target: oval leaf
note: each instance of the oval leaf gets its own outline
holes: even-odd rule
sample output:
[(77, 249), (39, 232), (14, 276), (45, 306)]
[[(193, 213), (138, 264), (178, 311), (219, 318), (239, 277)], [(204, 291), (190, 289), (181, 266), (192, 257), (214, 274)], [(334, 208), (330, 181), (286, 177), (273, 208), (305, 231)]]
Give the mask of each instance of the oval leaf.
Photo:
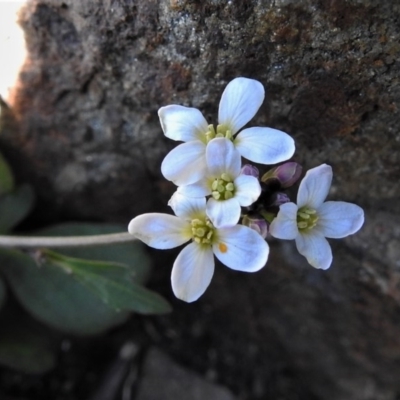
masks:
[(82, 335), (88, 335), (102, 332), (125, 321), (130, 313), (127, 312), (118, 312), (107, 306), (95, 295), (60, 268), (56, 268), (52, 265), (46, 265), (38, 266), (32, 258), (21, 252), (14, 250), (0, 250), (0, 267), (12, 290), (20, 302), (31, 315), (43, 322), (62, 331)]
[(101, 299), (108, 306), (116, 310), (126, 310), (138, 312), (144, 314), (152, 314), (165, 313), (171, 311), (169, 303), (156, 293), (149, 290), (134, 283), (130, 275), (130, 272), (126, 265), (107, 262), (93, 261), (67, 257), (63, 255), (46, 249), (43, 254), (48, 265), (54, 265), (62, 268), (73, 278)]
[(34, 204), (34, 194), (32, 188), (28, 185), (21, 185), (12, 193), (6, 195), (0, 199), (0, 235), (10, 231), (28, 215), (32, 209)]

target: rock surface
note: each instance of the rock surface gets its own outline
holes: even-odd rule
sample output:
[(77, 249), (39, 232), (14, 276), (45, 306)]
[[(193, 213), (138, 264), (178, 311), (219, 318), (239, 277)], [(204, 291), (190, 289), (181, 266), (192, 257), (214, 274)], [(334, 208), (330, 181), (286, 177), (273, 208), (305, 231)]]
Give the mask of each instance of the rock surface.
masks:
[[(242, 340), (253, 340), (257, 349), (252, 372), (258, 388), (252, 396), (275, 395), (262, 385), (265, 371), (272, 367), (261, 355), (270, 355), (270, 362), (280, 361), (289, 368), (306, 383), (307, 399), (394, 400), (400, 395), (400, 291), (399, 278), (400, 150), (399, 115), (400, 85), (400, 33), (398, 26), (400, 7), (396, 2), (341, 0), (243, 0), (239, 1), (133, 0), (84, 1), (64, 0), (31, 0), (20, 17), (26, 33), (29, 56), (14, 95), (8, 100), (13, 120), (2, 132), (1, 144), (21, 179), (33, 182), (39, 193), (42, 213), (67, 217), (127, 221), (138, 213), (160, 210), (174, 189), (160, 175), (160, 163), (174, 143), (164, 138), (157, 117), (157, 108), (174, 103), (200, 108), (210, 123), (216, 120), (219, 98), (226, 84), (236, 76), (250, 77), (263, 82), (267, 92), (266, 100), (252, 123), (284, 130), (295, 138), (297, 149), (294, 159), (308, 169), (325, 162), (333, 166), (334, 180), (330, 198), (355, 202), (366, 209), (366, 224), (360, 234), (334, 245), (335, 262), (328, 273), (311, 270), (286, 242), (279, 246), (287, 258), (271, 257), (268, 272), (233, 280), (234, 285), (243, 284), (243, 298), (239, 299), (222, 275), (210, 289), (216, 315), (223, 317)], [(239, 300), (239, 311), (231, 308)]]
[(148, 351), (142, 367), (142, 376), (137, 394), (134, 400), (153, 400), (157, 399), (170, 400), (205, 400), (235, 400), (234, 396), (224, 387), (208, 382), (199, 376), (178, 365), (156, 348), (153, 348)]

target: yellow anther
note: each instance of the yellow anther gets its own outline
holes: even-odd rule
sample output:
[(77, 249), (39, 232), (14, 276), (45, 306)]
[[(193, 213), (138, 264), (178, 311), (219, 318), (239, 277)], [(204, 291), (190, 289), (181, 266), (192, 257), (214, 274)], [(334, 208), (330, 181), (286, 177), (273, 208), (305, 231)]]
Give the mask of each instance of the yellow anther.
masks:
[(224, 196), (225, 194), (225, 200), (231, 199), (233, 197), (233, 193), (230, 191), (225, 191)]
[(234, 191), (234, 184), (231, 182), (226, 185), (226, 190), (232, 192)]
[(217, 179), (213, 181), (211, 188), (213, 191), (217, 190), (218, 186), (218, 181)]
[(310, 218), (310, 214), (304, 213), (306, 212), (301, 212), (299, 211), (297, 215), (304, 219), (308, 219)]
[(223, 181), (227, 182), (231, 182), (231, 180), (230, 176), (226, 173), (222, 173), (221, 178)]
[(213, 198), (217, 200), (219, 200), (221, 196), (221, 194), (217, 191), (213, 191), (212, 194)]
[(308, 226), (307, 222), (303, 221), (301, 221), (297, 223), (298, 228), (300, 229), (304, 229), (308, 227)]
[(303, 210), (302, 208), (302, 212), (306, 213), (311, 215), (316, 214), (316, 210), (308, 208), (304, 208)]
[(205, 229), (201, 228), (197, 228), (196, 230), (196, 234), (198, 237), (202, 237), (204, 236), (206, 232), (205, 233)]

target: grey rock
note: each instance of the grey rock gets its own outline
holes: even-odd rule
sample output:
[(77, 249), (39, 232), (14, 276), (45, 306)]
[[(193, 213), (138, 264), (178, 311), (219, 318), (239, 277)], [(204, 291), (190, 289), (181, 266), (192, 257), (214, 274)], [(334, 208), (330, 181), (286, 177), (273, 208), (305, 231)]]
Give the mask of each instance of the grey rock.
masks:
[(148, 352), (144, 361), (141, 380), (136, 398), (136, 400), (214, 400), (233, 400), (236, 398), (225, 387), (209, 382), (197, 374), (177, 364), (169, 357), (156, 348), (151, 348)]

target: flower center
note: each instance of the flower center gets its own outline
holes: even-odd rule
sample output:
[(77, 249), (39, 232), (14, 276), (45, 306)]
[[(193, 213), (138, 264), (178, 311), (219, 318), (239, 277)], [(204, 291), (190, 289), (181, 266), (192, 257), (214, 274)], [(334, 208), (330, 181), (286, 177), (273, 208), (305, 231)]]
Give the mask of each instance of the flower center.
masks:
[(212, 183), (211, 187), (212, 191), (212, 197), (217, 200), (227, 200), (233, 197), (235, 192), (235, 187), (233, 182), (229, 175), (225, 173), (223, 173), (220, 178), (216, 178)]
[(300, 209), (299, 209), (297, 213), (297, 226), (300, 231), (306, 231), (310, 230), (316, 226), (318, 220), (318, 216), (316, 210), (308, 208), (309, 207), (304, 207)]
[(217, 129), (215, 132), (215, 129), (213, 125), (208, 125), (208, 130), (205, 134), (206, 144), (211, 140), (215, 138), (222, 137), (230, 140), (233, 141), (233, 136), (231, 130), (225, 125), (217, 125)]
[(215, 239), (215, 229), (211, 221), (207, 218), (202, 219), (193, 219), (191, 222), (192, 237), (193, 241), (199, 244), (207, 244), (211, 245), (213, 243), (213, 239)]

